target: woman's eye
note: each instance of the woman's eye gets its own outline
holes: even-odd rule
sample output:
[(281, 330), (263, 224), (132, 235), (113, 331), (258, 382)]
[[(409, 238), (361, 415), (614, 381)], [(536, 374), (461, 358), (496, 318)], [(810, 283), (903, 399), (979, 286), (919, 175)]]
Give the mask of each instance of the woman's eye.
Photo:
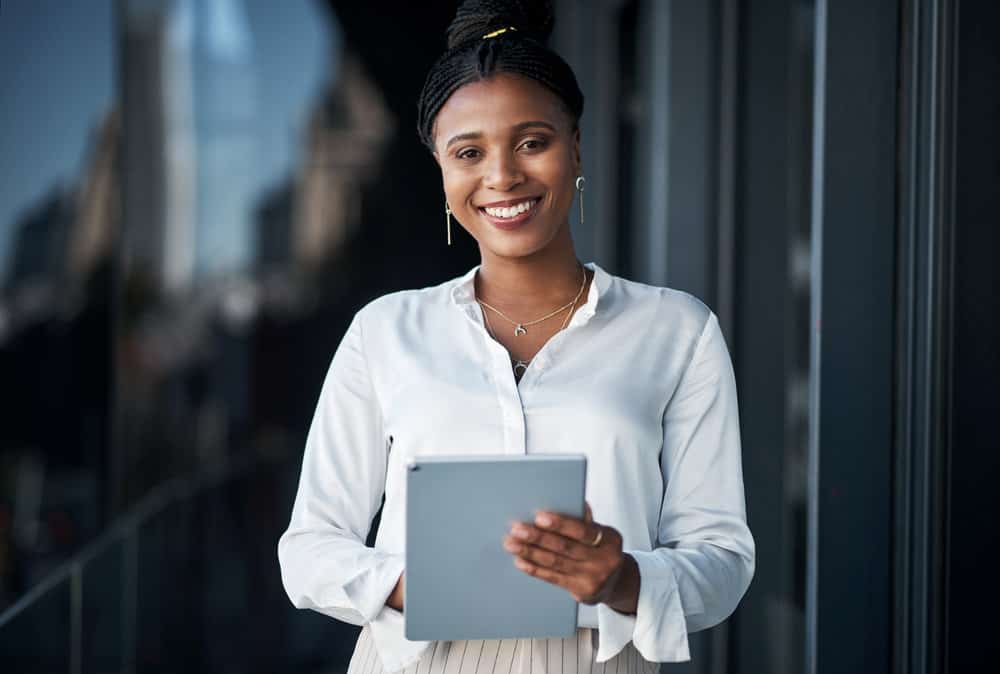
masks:
[(460, 159), (475, 159), (478, 155), (478, 150), (471, 148), (466, 149), (462, 150), (455, 155)]
[(523, 142), (521, 147), (530, 150), (537, 150), (545, 148), (545, 141), (540, 139), (529, 139)]

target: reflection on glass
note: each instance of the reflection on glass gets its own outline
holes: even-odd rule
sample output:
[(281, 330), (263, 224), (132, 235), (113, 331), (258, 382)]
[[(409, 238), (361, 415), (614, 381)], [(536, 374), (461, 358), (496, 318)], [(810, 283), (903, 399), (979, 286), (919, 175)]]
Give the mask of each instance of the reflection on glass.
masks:
[[(37, 41), (60, 45), (60, 50), (38, 54), (38, 72), (2, 71), (3, 98), (23, 81), (47, 82), (50, 86), (16, 90), (20, 105), (0, 122), (4, 153), (20, 167), (0, 188), (0, 357), (8, 404), (0, 463), (0, 611), (47, 578), (60, 578), (51, 591), (36, 596), (17, 621), (28, 633), (53, 635), (88, 669), (203, 659), (207, 672), (251, 664), (255, 653), (183, 648), (204, 637), (205, 624), (224, 625), (234, 645), (246, 636), (248, 613), (257, 616), (257, 642), (278, 664), (344, 657), (329, 641), (353, 642), (322, 616), (295, 611), (281, 590), (272, 547), (284, 525), (301, 445), (323, 370), (342, 328), (344, 277), (345, 248), (361, 229), (362, 195), (376, 177), (397, 124), (359, 56), (345, 49), (335, 14), (323, 3), (306, 0), (278, 3), (267, 0), (98, 0), (82, 4), (4, 8), (0, 52), (11, 65)], [(59, 576), (59, 566), (123, 512), (146, 502), (174, 478), (216, 471), (232, 480), (201, 496), (179, 491), (160, 514), (130, 532), (104, 531), (100, 549), (75, 576)], [(244, 489), (233, 472), (269, 460)], [(206, 585), (179, 600), (173, 588), (202, 579)], [(82, 593), (79, 613), (71, 609), (73, 581)], [(22, 627), (0, 630), (0, 638), (17, 640)], [(46, 644), (23, 640), (26, 658)], [(156, 540), (167, 541), (170, 553), (155, 551)], [(55, 107), (66, 112), (53, 125)], [(72, 143), (58, 134), (73, 129)], [(71, 658), (49, 647), (52, 657)]]
[(380, 96), (355, 59), (342, 54), (335, 23), (314, 4), (234, 0), (137, 0), (125, 3), (123, 65), (125, 112), (124, 166), (123, 299), (118, 355), (120, 424), (112, 475), (116, 503), (125, 504), (165, 477), (221, 461), (234, 452), (253, 451), (260, 442), (280, 442), (289, 429), (261, 424), (278, 421), (272, 414), (253, 415), (255, 377), (261, 365), (252, 356), (261, 334), (256, 329), (274, 313), (307, 312), (316, 290), (311, 283), (357, 224), (361, 189), (376, 166), (392, 125)]
[[(6, 609), (98, 531), (103, 517), (102, 468), (109, 437), (107, 372), (110, 348), (110, 257), (118, 221), (118, 147), (122, 119), (114, 103), (112, 2), (108, 0), (69, 4), (50, 0), (29, 3), (3, 3), (0, 22), (0, 162), (4, 179), (0, 183), (0, 385), (3, 393), (0, 432), (0, 610)], [(57, 632), (64, 617), (56, 617), (50, 625)], [(52, 602), (48, 594), (38, 601), (42, 608)], [(33, 619), (48, 615), (41, 607)], [(52, 657), (62, 657), (55, 644)]]

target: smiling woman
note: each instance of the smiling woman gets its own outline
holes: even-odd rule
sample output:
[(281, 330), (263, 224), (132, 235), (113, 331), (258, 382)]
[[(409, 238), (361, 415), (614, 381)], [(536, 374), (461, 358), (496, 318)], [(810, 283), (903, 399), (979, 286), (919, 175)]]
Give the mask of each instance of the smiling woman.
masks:
[[(449, 31), (449, 48), (429, 72), (419, 104), (418, 133), (440, 167), (449, 229), (452, 215), (477, 242), (482, 264), (437, 286), (385, 295), (360, 310), (332, 359), (309, 435), (291, 521), (278, 546), (284, 585), (293, 603), (363, 627), (348, 673), (364, 674), (404, 670), (409, 674), (589, 672), (598, 664), (622, 674), (652, 671), (658, 662), (689, 660), (688, 634), (724, 621), (739, 603), (753, 575), (755, 547), (746, 523), (735, 378), (718, 321), (709, 308), (688, 293), (631, 282), (577, 259), (568, 218), (581, 177), (580, 119), (584, 100), (570, 67), (544, 44), (554, 22), (548, 2), (481, 0), (463, 2)], [(521, 571), (565, 590), (580, 603), (577, 632), (572, 638), (418, 642), (404, 639), (405, 465), (418, 454), (585, 453), (588, 460), (586, 517), (539, 512), (533, 521), (515, 523), (501, 544)], [(384, 495), (384, 506), (374, 548), (363, 543)]]

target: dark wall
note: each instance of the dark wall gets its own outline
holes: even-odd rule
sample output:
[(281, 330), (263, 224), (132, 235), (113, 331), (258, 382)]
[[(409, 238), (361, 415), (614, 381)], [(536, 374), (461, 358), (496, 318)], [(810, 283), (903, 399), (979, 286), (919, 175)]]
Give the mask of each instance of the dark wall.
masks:
[(997, 533), (997, 480), (1000, 475), (1000, 441), (996, 422), (1000, 415), (1000, 303), (996, 297), (1000, 284), (996, 259), (1000, 249), (1000, 51), (996, 30), (1000, 22), (1000, 5), (993, 2), (960, 3), (958, 56), (956, 184), (956, 225), (954, 245), (954, 337), (952, 397), (948, 582), (948, 659), (950, 672), (981, 671), (986, 662), (995, 667), (998, 655), (996, 606), (1000, 606), (1000, 590), (995, 580), (996, 559), (1000, 559), (1000, 537)]

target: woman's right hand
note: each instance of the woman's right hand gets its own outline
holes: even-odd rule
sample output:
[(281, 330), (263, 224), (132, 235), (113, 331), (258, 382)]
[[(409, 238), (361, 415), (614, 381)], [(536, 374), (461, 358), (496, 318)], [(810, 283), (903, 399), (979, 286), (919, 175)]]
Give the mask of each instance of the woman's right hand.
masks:
[(393, 590), (390, 594), (386, 601), (386, 605), (398, 611), (403, 611), (404, 589), (405, 570), (400, 576)]

